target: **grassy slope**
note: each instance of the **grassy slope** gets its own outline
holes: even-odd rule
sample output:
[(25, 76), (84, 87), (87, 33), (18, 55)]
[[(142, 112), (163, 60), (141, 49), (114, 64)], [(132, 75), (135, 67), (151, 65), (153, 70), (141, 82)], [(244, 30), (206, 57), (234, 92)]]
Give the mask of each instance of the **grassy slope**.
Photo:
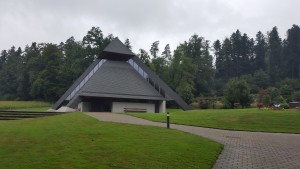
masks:
[(48, 107), (48, 108), (50, 107), (50, 103), (45, 102), (29, 101), (0, 101), (0, 110), (7, 110), (18, 109), (31, 108)]
[[(300, 133), (300, 110), (269, 110), (247, 109), (236, 109), (232, 110), (228, 109), (217, 109), (215, 110), (204, 110), (180, 111), (176, 110), (176, 111), (171, 110), (171, 123), (183, 124), (190, 125), (207, 127), (224, 129), (237, 130), (257, 131), (274, 132), (296, 133)], [(138, 117), (145, 118), (150, 120), (155, 121), (165, 122), (165, 114), (150, 114), (132, 113), (131, 115)]]
[(34, 119), (28, 119), (12, 121), (0, 121), (0, 168), (87, 168), (152, 168), (211, 168), (222, 148), (222, 145), (201, 137), (170, 129), (155, 127), (103, 122), (98, 121), (81, 113), (71, 113), (62, 115), (50, 117)]
[(47, 107), (41, 107), (27, 108), (22, 108), (14, 109), (15, 111), (19, 111), (22, 112), (20, 111), (29, 112), (27, 111), (32, 112), (48, 112), (46, 111), (50, 109), (50, 106)]

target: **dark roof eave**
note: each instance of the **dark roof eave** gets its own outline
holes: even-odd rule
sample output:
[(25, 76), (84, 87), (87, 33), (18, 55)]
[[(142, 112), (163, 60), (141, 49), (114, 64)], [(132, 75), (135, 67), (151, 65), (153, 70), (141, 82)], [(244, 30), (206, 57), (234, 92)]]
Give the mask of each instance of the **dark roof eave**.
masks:
[(140, 95), (133, 95), (119, 94), (105, 93), (101, 93), (85, 92), (81, 92), (79, 95), (79, 96), (84, 97), (98, 97), (115, 98), (131, 99), (135, 99), (150, 100), (166, 100), (165, 98), (161, 97), (154, 96)]

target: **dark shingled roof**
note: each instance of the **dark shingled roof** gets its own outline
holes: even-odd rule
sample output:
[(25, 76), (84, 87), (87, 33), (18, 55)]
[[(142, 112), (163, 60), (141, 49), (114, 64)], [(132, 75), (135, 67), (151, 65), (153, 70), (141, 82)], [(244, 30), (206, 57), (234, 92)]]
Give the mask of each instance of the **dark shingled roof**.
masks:
[(126, 61), (135, 55), (132, 51), (128, 48), (117, 38), (115, 38), (103, 51), (99, 57), (99, 58), (113, 60), (121, 60)]
[[(153, 72), (133, 53), (116, 37), (101, 53), (99, 56), (74, 83), (52, 107), (54, 109), (58, 109), (64, 102), (75, 90), (91, 71), (93, 71), (96, 65), (103, 59), (107, 60), (90, 78), (75, 95), (70, 101), (67, 106), (74, 108), (81, 100), (80, 96), (122, 98), (139, 99), (154, 100), (167, 100), (171, 99), (176, 101), (184, 110), (189, 110), (190, 106), (179, 96)], [(159, 89), (163, 93), (162, 95), (128, 63), (126, 62), (131, 58), (135, 65), (142, 69)]]
[(104, 97), (121, 98), (140, 99), (161, 100), (165, 99), (141, 76), (138, 73), (129, 63), (122, 61), (115, 61), (107, 60), (97, 71), (82, 88), (79, 93), (79, 96), (85, 96)]

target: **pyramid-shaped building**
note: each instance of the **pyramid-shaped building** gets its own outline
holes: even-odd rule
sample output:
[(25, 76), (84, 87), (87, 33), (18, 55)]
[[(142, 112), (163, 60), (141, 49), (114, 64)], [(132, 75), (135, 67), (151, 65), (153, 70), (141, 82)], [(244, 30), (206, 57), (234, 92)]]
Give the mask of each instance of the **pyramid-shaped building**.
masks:
[(53, 106), (52, 108), (56, 110), (63, 106), (85, 112), (125, 112), (129, 111), (147, 112), (165, 112), (167, 100), (173, 100), (184, 110), (190, 109), (189, 105), (184, 102), (180, 97), (153, 72), (133, 53), (116, 37), (102, 52), (99, 56), (75, 82)]

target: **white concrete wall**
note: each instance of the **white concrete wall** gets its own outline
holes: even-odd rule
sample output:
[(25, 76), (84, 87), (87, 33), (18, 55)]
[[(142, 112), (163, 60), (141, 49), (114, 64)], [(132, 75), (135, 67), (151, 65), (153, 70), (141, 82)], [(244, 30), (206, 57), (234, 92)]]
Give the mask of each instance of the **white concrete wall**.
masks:
[(78, 105), (78, 109), (82, 112), (89, 112), (91, 109), (91, 103), (89, 102), (80, 102)]
[(112, 112), (124, 112), (124, 108), (140, 108), (145, 109), (148, 111), (146, 112), (154, 113), (155, 111), (155, 104), (153, 103), (139, 103), (123, 102), (113, 102), (112, 105)]
[(160, 101), (159, 104), (159, 113), (165, 113), (166, 111), (166, 101), (162, 100), (164, 101)]

